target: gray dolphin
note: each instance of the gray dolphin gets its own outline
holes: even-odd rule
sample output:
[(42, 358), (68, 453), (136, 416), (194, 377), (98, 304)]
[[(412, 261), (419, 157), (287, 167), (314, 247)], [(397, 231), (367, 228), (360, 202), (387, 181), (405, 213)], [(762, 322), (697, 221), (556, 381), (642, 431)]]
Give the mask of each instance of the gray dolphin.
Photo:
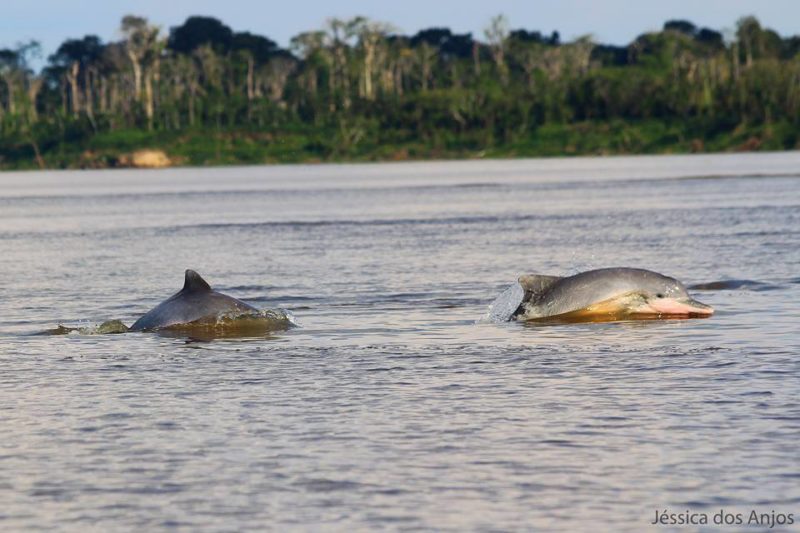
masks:
[(611, 320), (636, 318), (691, 317), (707, 317), (714, 313), (713, 308), (691, 298), (682, 283), (673, 278), (649, 270), (630, 268), (605, 268), (585, 272), (566, 277), (535, 275), (522, 276), (493, 303), (487, 316), (491, 321), (558, 319), (581, 321), (586, 320)]
[(172, 296), (151, 310), (140, 318), (131, 326), (130, 331), (154, 330), (182, 324), (196, 323), (202, 321), (216, 321), (218, 317), (225, 315), (233, 316), (238, 315), (252, 315), (260, 313), (258, 309), (234, 298), (212, 290), (209, 284), (195, 271), (189, 269), (185, 270), (185, 282), (182, 290)]

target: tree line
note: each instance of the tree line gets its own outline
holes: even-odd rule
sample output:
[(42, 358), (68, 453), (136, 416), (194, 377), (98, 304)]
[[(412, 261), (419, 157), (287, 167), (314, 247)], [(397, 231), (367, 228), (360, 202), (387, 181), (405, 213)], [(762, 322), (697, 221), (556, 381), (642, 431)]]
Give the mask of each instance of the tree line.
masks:
[(346, 154), (370, 137), (389, 144), (413, 137), (439, 145), (457, 139), (478, 147), (521, 141), (543, 126), (587, 121), (638, 120), (690, 121), (707, 133), (749, 125), (780, 123), (795, 131), (800, 122), (800, 36), (782, 37), (750, 17), (742, 18), (729, 36), (682, 20), (667, 21), (661, 31), (642, 34), (626, 46), (600, 45), (587, 36), (564, 42), (558, 34), (511, 28), (503, 15), (491, 20), (480, 39), (443, 28), (424, 29), (411, 36), (398, 33), (391, 25), (359, 17), (348, 20), (330, 19), (324, 28), (295, 35), (288, 50), (263, 35), (235, 31), (216, 18), (194, 16), (166, 33), (143, 17), (125, 16), (120, 23), (120, 41), (104, 42), (94, 34), (64, 41), (38, 73), (31, 66), (42, 50), (35, 41), (0, 50), (0, 148), (9, 153), (30, 153), (43, 166), (42, 154), (64, 143), (85, 141), (96, 135), (116, 131), (178, 132), (187, 130), (320, 131), (326, 135), (309, 140), (305, 149)]

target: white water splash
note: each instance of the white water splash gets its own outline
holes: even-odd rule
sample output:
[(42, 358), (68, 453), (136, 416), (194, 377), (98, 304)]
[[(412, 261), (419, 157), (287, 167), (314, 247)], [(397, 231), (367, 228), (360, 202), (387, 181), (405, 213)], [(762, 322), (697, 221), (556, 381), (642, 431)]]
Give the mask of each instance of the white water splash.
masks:
[(515, 282), (502, 293), (498, 297), (490, 306), (488, 311), (484, 317), (479, 321), (484, 323), (489, 322), (493, 323), (506, 322), (510, 320), (513, 314), (522, 302), (524, 297), (525, 291), (519, 283)]

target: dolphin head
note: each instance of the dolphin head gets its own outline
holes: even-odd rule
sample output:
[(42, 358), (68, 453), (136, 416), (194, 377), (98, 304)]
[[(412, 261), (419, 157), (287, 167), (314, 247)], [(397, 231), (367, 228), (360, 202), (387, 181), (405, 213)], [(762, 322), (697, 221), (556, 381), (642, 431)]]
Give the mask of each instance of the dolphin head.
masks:
[(636, 313), (666, 315), (701, 316), (710, 316), (714, 312), (713, 308), (694, 299), (689, 295), (684, 285), (676, 279), (649, 271), (641, 271), (636, 273), (636, 295), (637, 304), (633, 306), (631, 310)]

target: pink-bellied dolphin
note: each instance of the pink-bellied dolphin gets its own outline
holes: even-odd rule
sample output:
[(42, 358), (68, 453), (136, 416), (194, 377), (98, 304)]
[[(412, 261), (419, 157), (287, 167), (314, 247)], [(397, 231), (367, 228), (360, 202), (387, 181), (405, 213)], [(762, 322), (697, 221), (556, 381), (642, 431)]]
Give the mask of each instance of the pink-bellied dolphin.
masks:
[(140, 318), (131, 326), (130, 331), (140, 331), (161, 329), (184, 324), (195, 324), (207, 321), (212, 322), (223, 316), (235, 317), (239, 315), (256, 315), (261, 312), (256, 308), (230, 296), (212, 290), (209, 284), (195, 271), (189, 269), (185, 270), (185, 282), (182, 290), (172, 296), (148, 312)]
[(492, 304), (487, 318), (493, 321), (519, 320), (524, 321), (538, 320), (595, 321), (633, 319), (709, 317), (714, 312), (712, 307), (692, 299), (680, 281), (649, 270), (630, 268), (605, 268), (583, 272), (569, 277), (537, 275), (523, 275)]

